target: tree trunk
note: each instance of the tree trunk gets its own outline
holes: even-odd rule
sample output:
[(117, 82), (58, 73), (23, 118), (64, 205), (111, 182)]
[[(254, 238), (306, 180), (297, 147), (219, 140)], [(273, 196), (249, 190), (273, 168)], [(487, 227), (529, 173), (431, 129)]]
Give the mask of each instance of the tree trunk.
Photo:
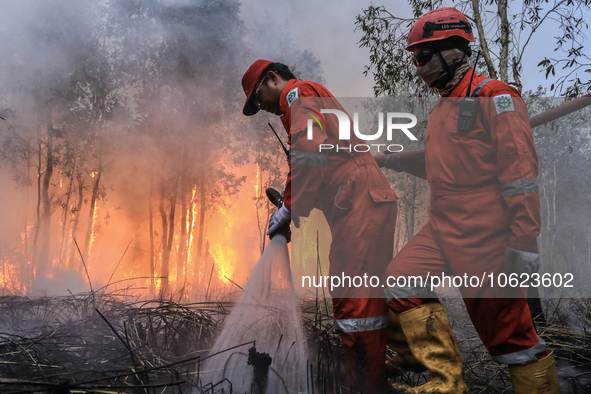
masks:
[(203, 251), (204, 232), (204, 228), (206, 205), (206, 198), (204, 176), (204, 172), (202, 168), (199, 179), (200, 197), (200, 209), (199, 228), (197, 248), (197, 260), (198, 264), (195, 265), (199, 267), (199, 271), (205, 269), (205, 261)]
[(23, 244), (23, 255), (24, 259), (19, 266), (19, 290), (22, 294), (24, 292), (25, 282), (29, 282), (31, 279), (29, 275), (28, 268), (29, 264), (26, 264), (30, 261), (29, 244), (29, 226), (28, 217), (29, 189), (27, 186), (25, 189), (25, 201), (24, 224), (24, 228), (23, 235), (24, 233)]
[(32, 254), (32, 263), (29, 270), (28, 277), (30, 280), (34, 280), (35, 270), (38, 265), (38, 261), (39, 251), (38, 252), (39, 236), (41, 231), (42, 221), (41, 211), (42, 195), (42, 182), (43, 172), (41, 171), (42, 165), (42, 153), (44, 144), (41, 138), (41, 134), (39, 130), (38, 134), (37, 177), (37, 192), (36, 215), (36, 219), (35, 230), (33, 239)]
[(556, 231), (557, 225), (557, 213), (556, 209), (557, 191), (557, 181), (556, 166), (556, 162), (554, 161), (552, 166), (553, 170), (553, 187), (551, 191), (552, 202), (551, 217), (547, 220), (551, 221), (550, 240), (550, 252), (551, 259), (550, 265), (547, 272), (555, 272), (559, 271), (556, 265), (557, 256), (555, 256)]
[(401, 225), (402, 215), (398, 215), (395, 234), (394, 249), (395, 254), (397, 254), (401, 248), (400, 244), (401, 242)]
[[(73, 222), (71, 234), (74, 240), (77, 236), (77, 230), (79, 223), (80, 217), (80, 213), (82, 208), (84, 197), (83, 190), (84, 192), (84, 180), (79, 172), (77, 176), (78, 186), (78, 199)], [(78, 272), (82, 272), (82, 264), (77, 264), (78, 256), (77, 258), (78, 251), (75, 245), (72, 242), (70, 245), (70, 257), (68, 263), (68, 270), (77, 270)]]
[(150, 277), (149, 291), (151, 296), (155, 296), (155, 270), (154, 239), (153, 216), (152, 208), (153, 202), (152, 200), (153, 196), (153, 176), (151, 173), (150, 180), (150, 185), (148, 201), (149, 223), (149, 244), (150, 242), (149, 251)]
[(52, 138), (53, 132), (51, 114), (52, 110), (48, 110), (47, 115), (47, 131), (46, 154), (46, 166), (45, 173), (43, 177), (41, 197), (42, 195), (43, 216), (41, 220), (42, 225), (41, 234), (41, 239), (40, 252), (38, 256), (38, 263), (37, 267), (36, 278), (43, 280), (47, 269), (51, 262), (50, 250), (51, 234), (51, 204), (49, 194), (50, 183), (53, 173), (53, 142)]
[(411, 197), (409, 200), (410, 205), (408, 211), (407, 229), (408, 241), (414, 236), (416, 204), (417, 194), (417, 177), (412, 176), (411, 186), (410, 191)]
[(64, 204), (63, 213), (62, 233), (60, 246), (59, 253), (59, 261), (60, 267), (64, 267), (62, 266), (65, 265), (65, 256), (67, 248), (68, 240), (67, 234), (68, 214), (70, 211), (69, 206), (74, 182), (75, 164), (70, 177), (68, 188), (66, 194), (66, 200)]
[(509, 37), (509, 23), (507, 15), (508, 0), (498, 0), (498, 12), (500, 19), (500, 33), (501, 31), (500, 40), (501, 47), (500, 54), (500, 65), (499, 65), (501, 81), (505, 83), (509, 83), (508, 70)]
[(513, 76), (515, 83), (516, 87), (521, 94), (523, 87), (523, 85), (520, 78), (520, 67), (516, 57), (513, 57), (512, 70), (513, 68)]
[[(186, 265), (184, 278), (184, 282), (189, 283), (193, 283), (195, 268), (195, 255), (193, 251), (195, 249), (192, 241), (193, 237), (194, 223), (194, 218), (195, 196), (196, 187), (195, 185), (191, 192), (191, 199), (188, 210), (188, 216), (187, 220), (189, 228), (188, 227), (187, 236), (186, 261)], [(191, 254), (193, 258), (190, 258)]]
[(177, 289), (181, 289), (185, 283), (185, 274), (187, 258), (187, 228), (188, 224), (187, 199), (185, 183), (184, 178), (181, 182), (181, 189), (180, 193), (181, 201), (181, 216), (180, 223), (179, 250), (177, 258)]
[[(266, 229), (266, 223), (263, 227), (263, 222), (261, 222), (260, 214), (261, 208), (261, 200), (263, 197), (263, 191), (262, 193), (263, 185), (262, 181), (263, 171), (257, 162), (256, 166), (257, 170), (257, 178), (256, 180), (258, 193), (254, 196), (257, 202), (255, 205), (257, 221), (257, 225), (259, 232), (259, 238), (260, 242), (259, 245), (261, 256), (264, 250), (266, 239), (264, 232)], [(269, 172), (269, 179), (270, 179), (271, 170)], [(271, 183), (268, 180), (267, 184)]]
[(91, 198), (90, 208), (85, 239), (83, 253), (83, 257), (87, 268), (89, 267), (90, 249), (91, 251), (92, 238), (94, 227), (95, 208), (97, 202), (100, 185), (100, 181), (102, 173), (102, 166), (103, 165), (99, 164), (99, 168), (95, 175), (94, 180), (93, 188)]
[[(166, 295), (169, 290), (169, 285), (170, 283), (168, 278), (170, 270), (170, 257), (174, 240), (174, 232), (175, 228), (174, 225), (176, 205), (177, 194), (178, 184), (178, 176), (177, 180), (174, 184), (173, 192), (170, 198), (170, 208), (168, 226), (168, 233), (165, 237), (165, 244), (162, 257), (162, 268), (163, 276), (167, 276), (166, 283), (166, 287), (163, 286), (163, 294)], [(166, 275), (163, 273), (166, 272)]]
[(481, 49), (481, 52), (485, 60), (487, 67), (489, 76), (494, 79), (497, 79), (497, 74), (496, 69), (493, 62), (487, 42), (481, 15), (480, 13), (479, 0), (472, 0), (472, 3), (474, 15), (474, 20), (476, 24), (478, 32)]
[(177, 290), (182, 289), (185, 284), (185, 277), (187, 257), (187, 227), (188, 223), (187, 220), (188, 216), (187, 207), (187, 187), (186, 170), (185, 172), (186, 164), (184, 152), (181, 156), (181, 161), (180, 166), (181, 170), (180, 183), (181, 210), (180, 231), (177, 259), (177, 271), (176, 284)]
[(160, 294), (163, 295), (168, 291), (168, 277), (169, 273), (168, 266), (164, 261), (164, 251), (166, 248), (166, 244), (168, 233), (168, 220), (164, 203), (165, 199), (166, 192), (165, 187), (165, 183), (163, 179), (161, 179), (160, 187), (159, 206), (159, 210), (161, 218), (162, 226), (161, 244), (160, 249), (162, 251), (161, 258), (161, 281)]

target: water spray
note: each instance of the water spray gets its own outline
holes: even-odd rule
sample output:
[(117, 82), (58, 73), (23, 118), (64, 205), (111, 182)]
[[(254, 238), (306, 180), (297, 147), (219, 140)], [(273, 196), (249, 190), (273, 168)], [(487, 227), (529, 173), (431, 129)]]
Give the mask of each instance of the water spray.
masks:
[[(287, 239), (289, 235), (279, 231), (270, 241), (246, 284), (241, 288), (242, 292), (230, 314), (225, 320), (223, 328), (211, 351), (212, 356), (202, 369), (200, 378), (208, 392), (219, 393), (222, 387), (227, 385), (221, 381), (231, 382), (233, 392), (260, 394), (302, 393), (307, 391), (306, 369), (308, 359), (305, 338), (296, 300), (294, 296)], [(284, 199), (281, 192), (268, 187), (266, 194), (270, 202), (277, 207), (281, 207)], [(229, 352), (217, 353), (246, 341), (257, 343), (246, 352)]]

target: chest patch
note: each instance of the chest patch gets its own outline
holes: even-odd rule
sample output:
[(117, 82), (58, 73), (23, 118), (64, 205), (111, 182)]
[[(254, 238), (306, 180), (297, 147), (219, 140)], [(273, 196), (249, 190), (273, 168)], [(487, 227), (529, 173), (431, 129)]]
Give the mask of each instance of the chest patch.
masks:
[(513, 99), (510, 94), (501, 94), (493, 97), (493, 101), (497, 115), (506, 112), (515, 112), (515, 107)]
[(286, 99), (289, 109), (292, 105), (299, 97), (298, 88), (296, 87), (287, 94)]

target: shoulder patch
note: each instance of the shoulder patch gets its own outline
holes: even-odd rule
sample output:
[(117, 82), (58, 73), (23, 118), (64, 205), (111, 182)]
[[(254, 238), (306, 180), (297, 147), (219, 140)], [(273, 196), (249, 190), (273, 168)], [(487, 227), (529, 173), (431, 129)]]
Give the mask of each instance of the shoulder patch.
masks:
[(296, 87), (288, 93), (286, 97), (287, 103), (289, 108), (291, 108), (292, 105), (299, 97), (298, 87)]
[(493, 101), (497, 115), (506, 112), (515, 112), (515, 107), (513, 99), (510, 94), (500, 94), (493, 97)]

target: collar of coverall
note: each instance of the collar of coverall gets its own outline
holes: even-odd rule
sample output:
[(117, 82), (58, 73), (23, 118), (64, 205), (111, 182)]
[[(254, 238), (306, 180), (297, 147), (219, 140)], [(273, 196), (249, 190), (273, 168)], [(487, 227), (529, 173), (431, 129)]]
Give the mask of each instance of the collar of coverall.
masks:
[(280, 109), (282, 113), (282, 117), (288, 112), (289, 108), (287, 101), (287, 96), (288, 92), (292, 90), (294, 85), (298, 82), (300, 82), (296, 79), (291, 79), (293, 80), (289, 80), (282, 91), (280, 98)]

